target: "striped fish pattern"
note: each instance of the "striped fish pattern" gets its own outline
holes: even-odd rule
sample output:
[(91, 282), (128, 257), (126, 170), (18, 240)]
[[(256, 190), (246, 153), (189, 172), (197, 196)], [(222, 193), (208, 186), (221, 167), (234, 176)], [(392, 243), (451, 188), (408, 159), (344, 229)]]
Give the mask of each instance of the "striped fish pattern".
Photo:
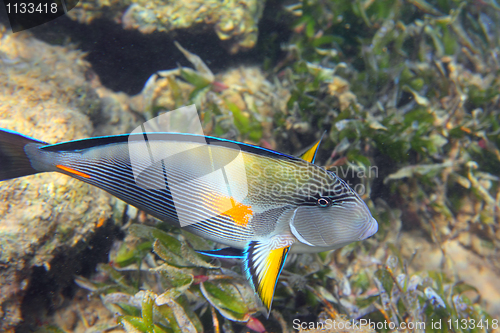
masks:
[[(51, 145), (9, 130), (0, 129), (0, 181), (42, 172), (60, 172), (100, 188), (155, 217), (210, 240), (229, 246), (211, 251), (198, 251), (206, 255), (222, 258), (242, 258), (244, 273), (269, 313), (277, 281), (289, 253), (310, 253), (335, 249), (356, 241), (368, 238), (377, 231), (378, 225), (366, 205), (350, 187), (333, 173), (313, 164), (319, 141), (300, 158), (256, 146), (218, 138), (176, 133), (145, 133), (84, 139)], [(224, 192), (226, 185), (196, 181), (229, 165), (237, 158), (245, 168), (229, 168), (231, 192)], [(151, 158), (156, 151), (169, 152), (168, 157), (155, 160)], [(139, 149), (146, 139), (148, 149)], [(141, 169), (139, 176), (134, 168)]]

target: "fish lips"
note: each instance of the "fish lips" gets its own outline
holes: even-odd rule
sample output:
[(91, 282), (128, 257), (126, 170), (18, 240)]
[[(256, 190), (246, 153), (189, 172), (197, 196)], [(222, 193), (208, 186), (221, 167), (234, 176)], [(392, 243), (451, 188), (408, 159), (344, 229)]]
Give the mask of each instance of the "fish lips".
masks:
[(293, 235), (303, 244), (316, 247), (338, 248), (353, 242), (367, 238), (374, 234), (378, 229), (377, 221), (371, 215), (367, 207), (354, 201), (350, 201), (343, 204), (323, 208), (312, 206), (303, 206), (295, 209), (290, 221), (290, 228)]
[(375, 218), (371, 217), (371, 220), (367, 227), (364, 231), (359, 238), (359, 240), (363, 240), (368, 238), (374, 235), (378, 230), (378, 224)]

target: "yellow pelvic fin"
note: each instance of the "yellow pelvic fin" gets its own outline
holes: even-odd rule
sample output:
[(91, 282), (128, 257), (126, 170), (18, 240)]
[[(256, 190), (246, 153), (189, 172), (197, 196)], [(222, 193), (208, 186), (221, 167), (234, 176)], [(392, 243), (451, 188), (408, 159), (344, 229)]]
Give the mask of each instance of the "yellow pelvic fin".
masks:
[(300, 158), (308, 162), (313, 163), (314, 163), (317, 152), (319, 148), (321, 142), (326, 132), (324, 132), (319, 140), (310, 148), (301, 155)]
[(269, 315), (277, 281), (285, 262), (290, 248), (291, 242), (284, 241), (281, 247), (273, 248), (274, 242), (264, 243), (252, 240), (244, 251), (244, 266), (247, 278), (251, 283), (254, 289), (259, 296), (267, 310)]
[(61, 165), (56, 165), (56, 167), (62, 170), (70, 173), (74, 175), (80, 176), (84, 178), (91, 178), (91, 176), (82, 172), (79, 171), (69, 167)]

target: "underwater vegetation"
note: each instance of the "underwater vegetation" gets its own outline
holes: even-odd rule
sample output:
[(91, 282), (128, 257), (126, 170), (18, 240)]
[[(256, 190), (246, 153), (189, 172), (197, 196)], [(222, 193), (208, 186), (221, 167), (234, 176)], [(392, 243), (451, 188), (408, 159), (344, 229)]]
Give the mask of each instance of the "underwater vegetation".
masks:
[[(111, 253), (109, 263), (99, 265), (93, 278), (76, 278), (77, 284), (88, 290), (116, 315), (116, 320), (84, 328), (90, 332), (121, 328), (130, 332), (236, 332), (250, 330), (261, 332), (288, 332), (294, 330), (294, 321), (327, 323), (327, 319), (384, 322), (399, 326), (406, 322), (407, 331), (424, 331), (423, 326), (410, 328), (409, 323), (425, 323), (425, 332), (491, 332), (499, 329), (492, 323), (500, 318), (499, 286), (500, 204), (499, 44), (500, 6), (494, 1), (412, 0), (318, 1), (282, 5), (275, 19), (287, 22), (292, 35), (286, 45), (267, 45), (262, 51), (268, 57), (261, 67), (243, 67), (213, 74), (199, 56), (183, 51), (194, 67), (155, 72), (141, 94), (127, 100), (128, 107), (147, 119), (186, 104), (197, 104), (206, 134), (255, 143), (289, 153), (299, 153), (326, 131), (317, 160), (356, 187), (381, 225), (378, 234), (364, 242), (350, 245), (331, 253), (292, 256), (278, 283), (270, 320), (266, 320), (261, 314), (250, 287), (245, 282), (238, 263), (211, 261), (195, 253), (193, 249), (213, 248), (213, 244), (137, 215), (130, 220), (137, 223), (123, 226), (126, 236)], [(274, 58), (273, 47), (286, 50), (285, 58)], [(298, 327), (303, 331), (316, 332), (318, 328)], [(40, 330), (55, 331), (55, 326), (45, 326)], [(135, 19), (139, 12), (131, 11), (130, 17)], [(443, 323), (439, 329), (432, 325), (438, 322)], [(387, 327), (376, 331), (394, 331)], [(333, 328), (329, 332), (347, 331)]]
[[(332, 153), (325, 154), (327, 167), (349, 166), (367, 171), (372, 166), (377, 166), (378, 177), (364, 186), (366, 198), (373, 199), (381, 220), (400, 220), (402, 230), (422, 230), (442, 251), (443, 260), (438, 267), (456, 281), (464, 280), (482, 290), (480, 297), (487, 299), (491, 310), (497, 314), (499, 308), (497, 288), (484, 288), (480, 273), (472, 267), (483, 264), (492, 276), (498, 273), (499, 209), (500, 201), (499, 176), (500, 164), (499, 141), (498, 76), (498, 7), (495, 2), (413, 1), (359, 1), (353, 2), (331, 1), (325, 2), (306, 1), (286, 8), (290, 13), (297, 16), (288, 56), (279, 69), (294, 88), (287, 106), (295, 112), (295, 119), (312, 119), (313, 127), (329, 131)], [(464, 255), (454, 256), (454, 241), (476, 254), (476, 259), (464, 264), (456, 264), (465, 260)], [(338, 97), (341, 92), (347, 92), (346, 97)], [(342, 101), (351, 100), (347, 108)], [(383, 231), (376, 237), (383, 240)], [(475, 274), (466, 273), (471, 268)]]
[(192, 64), (194, 68), (180, 67), (176, 69), (159, 71), (149, 78), (140, 94), (134, 97), (135, 108), (140, 111), (149, 119), (157, 116), (166, 110), (172, 110), (187, 104), (195, 104), (200, 113), (204, 134), (253, 143), (258, 143), (262, 140), (272, 147), (275, 147), (273, 136), (273, 114), (279, 111), (286, 112), (286, 101), (289, 97), (289, 91), (273, 84), (266, 79), (263, 72), (258, 67), (243, 67), (232, 69), (215, 76), (200, 57), (183, 48), (177, 41), (175, 44)]
[[(200, 317), (212, 318), (214, 325), (220, 332), (218, 312), (225, 321), (224, 326), (230, 327), (233, 320), (261, 332), (266, 331), (260, 321), (253, 316), (259, 310), (252, 290), (243, 277), (228, 269), (221, 268), (221, 264), (209, 263), (210, 259), (195, 252), (191, 246), (199, 246), (208, 249), (213, 245), (198, 237), (188, 233), (168, 232), (156, 227), (134, 224), (128, 229), (129, 235), (110, 257), (110, 264), (100, 264), (98, 268), (103, 282), (98, 283), (80, 277), (75, 281), (81, 286), (100, 296), (105, 305), (115, 313), (122, 313), (118, 320), (126, 330), (152, 332), (202, 332), (203, 328)], [(151, 248), (158, 257), (151, 254)]]
[[(408, 274), (408, 261), (400, 262), (397, 255), (389, 255), (385, 263), (372, 259), (353, 248), (341, 252), (345, 255), (355, 251), (358, 257), (349, 264), (349, 278), (342, 273), (331, 253), (306, 260), (297, 260), (283, 272), (283, 286), (275, 298), (281, 303), (278, 310), (271, 311), (274, 322), (266, 326), (257, 318), (259, 309), (252, 291), (242, 276), (231, 269), (209, 262), (190, 247), (210, 247), (207, 241), (187, 233), (180, 233), (163, 224), (156, 227), (134, 224), (128, 228), (129, 234), (110, 256), (110, 263), (98, 265), (98, 274), (93, 281), (80, 277), (75, 280), (78, 285), (90, 291), (92, 295), (99, 295), (106, 307), (119, 315), (117, 321), (129, 332), (204, 332), (202, 321), (212, 324), (214, 332), (233, 332), (243, 325), (257, 332), (289, 331), (304, 312), (325, 309), (316, 321), (327, 323), (333, 319), (346, 322), (350, 320), (364, 318), (376, 323), (384, 320), (395, 327), (410, 327), (412, 331), (440, 331), (431, 329), (434, 322), (454, 323), (465, 318), (475, 320), (478, 324), (482, 319), (484, 327), (469, 331), (482, 332), (488, 323), (495, 328), (496, 321), (477, 305), (462, 297), (461, 293), (474, 288), (464, 283), (453, 282), (442, 273), (430, 271), (424, 274)], [(285, 300), (297, 297), (295, 289), (303, 288), (309, 301), (300, 308), (295, 308)], [(360, 326), (359, 332), (374, 332), (373, 328)], [(94, 327), (93, 331), (100, 330), (104, 327)], [(341, 332), (345, 330), (333, 330), (329, 332)]]

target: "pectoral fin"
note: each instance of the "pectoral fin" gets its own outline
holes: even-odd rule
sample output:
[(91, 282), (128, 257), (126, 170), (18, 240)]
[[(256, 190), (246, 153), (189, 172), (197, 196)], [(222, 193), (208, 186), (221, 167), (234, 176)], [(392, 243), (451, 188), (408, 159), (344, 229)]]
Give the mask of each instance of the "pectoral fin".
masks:
[(292, 242), (287, 240), (280, 242), (274, 238), (268, 242), (256, 241), (251, 241), (243, 252), (245, 257), (243, 263), (247, 278), (267, 309), (269, 314), (278, 278), (282, 270)]
[(310, 148), (301, 155), (300, 154), (300, 158), (308, 162), (313, 163), (314, 163), (320, 144), (326, 132), (324, 132), (319, 140)]
[(234, 248), (228, 247), (227, 248), (223, 248), (214, 250), (202, 251), (195, 251), (201, 254), (209, 256), (218, 258), (237, 259), (244, 259), (244, 255), (242, 250)]

